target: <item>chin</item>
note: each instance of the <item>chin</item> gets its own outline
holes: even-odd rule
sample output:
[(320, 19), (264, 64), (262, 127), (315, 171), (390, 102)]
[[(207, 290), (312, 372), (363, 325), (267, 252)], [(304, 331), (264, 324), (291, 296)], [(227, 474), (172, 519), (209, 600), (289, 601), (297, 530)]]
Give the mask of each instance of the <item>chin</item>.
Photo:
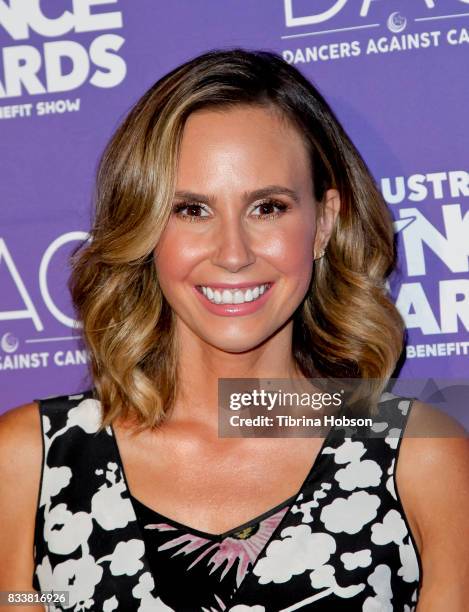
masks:
[(205, 341), (216, 349), (227, 353), (240, 354), (257, 348), (270, 336), (261, 336), (257, 339), (253, 338), (252, 334), (247, 337), (226, 338), (225, 340), (219, 336), (215, 338), (206, 338)]
[(213, 342), (208, 341), (208, 344), (221, 351), (234, 354), (246, 352), (255, 349), (258, 345), (258, 343), (253, 343), (252, 340), (244, 342), (237, 341), (237, 342), (228, 342), (222, 343), (219, 338)]

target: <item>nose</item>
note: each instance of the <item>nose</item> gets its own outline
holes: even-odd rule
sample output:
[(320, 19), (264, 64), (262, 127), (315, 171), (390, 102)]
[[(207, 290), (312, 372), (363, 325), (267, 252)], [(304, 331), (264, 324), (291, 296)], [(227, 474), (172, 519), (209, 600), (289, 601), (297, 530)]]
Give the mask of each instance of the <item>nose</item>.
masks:
[(255, 262), (256, 258), (252, 246), (252, 237), (249, 236), (247, 229), (243, 226), (242, 219), (230, 217), (224, 219), (217, 229), (217, 236), (214, 236), (214, 248), (212, 258), (212, 263), (231, 272), (237, 272), (243, 268), (250, 265)]

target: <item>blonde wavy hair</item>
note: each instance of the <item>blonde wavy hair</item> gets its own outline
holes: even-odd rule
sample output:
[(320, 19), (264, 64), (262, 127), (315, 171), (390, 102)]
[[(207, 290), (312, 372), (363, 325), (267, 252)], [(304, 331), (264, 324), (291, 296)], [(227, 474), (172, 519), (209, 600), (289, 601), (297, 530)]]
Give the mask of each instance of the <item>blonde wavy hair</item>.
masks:
[(69, 286), (78, 319), (82, 322), (84, 341), (90, 353), (90, 373), (103, 410), (103, 429), (119, 415), (136, 417), (139, 430), (159, 426), (170, 412), (178, 392), (178, 369), (174, 314), (160, 288), (152, 254), (171, 214), (179, 146), (186, 118), (197, 109), (251, 104), (277, 110), (297, 127), (309, 151), (316, 201), (321, 209), (326, 189), (338, 189), (342, 205), (324, 257), (316, 261), (308, 294), (294, 313), (292, 354), (299, 370), (306, 378), (327, 377), (370, 380), (373, 397), (378, 398), (392, 374), (403, 348), (404, 322), (386, 291), (386, 280), (395, 265), (395, 248), (392, 217), (367, 167), (322, 95), (299, 71), (272, 52), (234, 49), (209, 51), (177, 67), (154, 84), (133, 107), (108, 144), (101, 159), (97, 175), (95, 216), (90, 241), (82, 244), (73, 256)]

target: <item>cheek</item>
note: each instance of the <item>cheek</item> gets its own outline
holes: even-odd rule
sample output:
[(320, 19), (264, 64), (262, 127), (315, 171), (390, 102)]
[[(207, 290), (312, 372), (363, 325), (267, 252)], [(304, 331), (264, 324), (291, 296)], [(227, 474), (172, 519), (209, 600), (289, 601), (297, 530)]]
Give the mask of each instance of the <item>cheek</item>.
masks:
[(162, 287), (167, 286), (169, 282), (184, 278), (200, 255), (200, 247), (191, 235), (183, 231), (177, 231), (170, 225), (163, 234), (158, 245), (154, 251), (154, 257), (155, 267)]
[(298, 276), (308, 276), (310, 272), (311, 263), (313, 259), (313, 227), (308, 223), (296, 224), (275, 235), (266, 247), (269, 255), (283, 272)]

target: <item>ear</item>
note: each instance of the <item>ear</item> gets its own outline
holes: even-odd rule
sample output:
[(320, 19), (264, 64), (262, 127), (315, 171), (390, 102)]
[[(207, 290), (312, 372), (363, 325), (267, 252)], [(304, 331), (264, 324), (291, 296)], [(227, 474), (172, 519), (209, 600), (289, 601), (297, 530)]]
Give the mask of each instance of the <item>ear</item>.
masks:
[(320, 256), (319, 254), (326, 248), (340, 210), (340, 193), (335, 189), (328, 189), (325, 194), (323, 203), (316, 220), (316, 233), (314, 243), (314, 255), (315, 259)]

